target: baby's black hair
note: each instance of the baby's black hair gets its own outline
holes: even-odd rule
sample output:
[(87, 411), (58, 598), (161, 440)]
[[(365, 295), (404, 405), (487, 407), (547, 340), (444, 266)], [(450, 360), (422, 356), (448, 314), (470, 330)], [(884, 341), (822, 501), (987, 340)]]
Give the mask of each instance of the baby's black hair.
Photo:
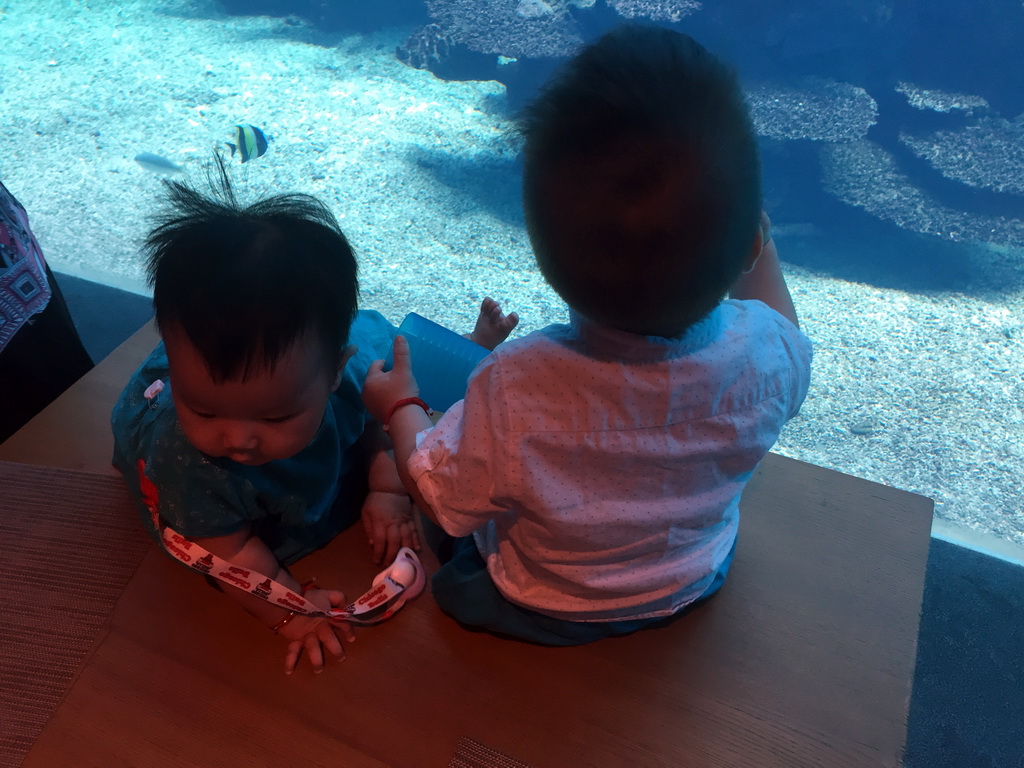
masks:
[(158, 326), (163, 334), (171, 328), (180, 329), (203, 358), (214, 381), (243, 380), (261, 370), (271, 371), (293, 343), (304, 336), (321, 346), (332, 375), (346, 340), (358, 305), (357, 263), (353, 252), (334, 215), (317, 198), (303, 194), (273, 195), (244, 206), (237, 200), (224, 162), (218, 153), (214, 171), (209, 175), (210, 196), (182, 182), (166, 181), (168, 207), (146, 240), (147, 269)]
[(705, 316), (718, 304), (741, 272), (756, 237), (761, 207), (761, 177), (756, 135), (736, 74), (689, 36), (659, 27), (625, 25), (605, 34), (565, 64), (521, 115), (518, 126), (524, 140), (524, 205), (526, 222), (541, 273), (571, 307), (592, 321), (637, 333), (674, 336)]

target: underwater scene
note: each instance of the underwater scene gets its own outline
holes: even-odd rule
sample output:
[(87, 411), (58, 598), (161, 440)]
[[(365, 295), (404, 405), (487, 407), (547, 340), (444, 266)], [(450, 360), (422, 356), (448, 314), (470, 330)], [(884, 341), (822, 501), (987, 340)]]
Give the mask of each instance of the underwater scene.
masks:
[(738, 69), (761, 140), (765, 203), (803, 329), (816, 345), (812, 385), (801, 414), (787, 425), (775, 452), (934, 498), (937, 524), (1024, 545), (1024, 10), (1021, 0), (243, 0), (0, 0), (0, 178), (23, 203), (52, 269), (147, 294), (140, 248), (168, 176), (202, 178), (219, 149), (244, 197), (293, 191), (318, 195), (335, 212), (360, 257), (361, 306), (378, 310), (396, 324), (413, 311), (462, 332), (469, 331), (483, 296), (491, 296), (522, 317), (516, 336), (566, 318), (566, 309), (534, 266), (520, 206), (520, 168), (513, 117), (556, 66), (583, 43), (622, 22), (654, 23), (687, 32)]

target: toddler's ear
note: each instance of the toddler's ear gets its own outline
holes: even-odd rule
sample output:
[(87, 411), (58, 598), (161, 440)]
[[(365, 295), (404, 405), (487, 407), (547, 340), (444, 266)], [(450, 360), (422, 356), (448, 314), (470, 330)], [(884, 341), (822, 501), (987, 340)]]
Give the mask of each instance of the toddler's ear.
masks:
[(335, 392), (340, 385), (345, 367), (348, 361), (358, 351), (358, 347), (354, 345), (348, 345), (343, 349), (339, 355), (338, 363), (332, 383), (331, 392)]
[(765, 247), (771, 239), (771, 225), (770, 220), (766, 213), (762, 210), (761, 219), (749, 254), (741, 274), (748, 274), (753, 271), (756, 266), (757, 261)]
[(748, 274), (753, 271), (761, 254), (765, 242), (762, 236), (761, 230), (759, 229), (752, 247), (742, 270), (742, 274)]

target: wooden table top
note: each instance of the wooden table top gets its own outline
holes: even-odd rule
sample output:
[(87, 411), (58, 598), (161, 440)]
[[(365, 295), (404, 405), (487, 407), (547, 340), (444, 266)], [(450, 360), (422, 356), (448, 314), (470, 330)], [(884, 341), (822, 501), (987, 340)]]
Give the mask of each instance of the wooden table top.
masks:
[[(574, 766), (898, 766), (903, 748), (932, 511), (930, 499), (770, 454), (745, 493), (736, 559), (725, 588), (712, 602), (669, 627), (571, 649), (544, 648), (465, 631), (442, 615), (427, 592), (385, 625), (360, 630), (346, 660), (316, 677), (304, 666), (292, 677), (282, 675), (284, 644), (195, 576), (151, 547), (110, 616), (108, 628), (31, 750), (24, 766), (406, 766), (416, 768), (448, 765), (464, 737), (535, 768)], [(0, 448), (0, 459), (111, 474), (108, 413), (123, 383), (156, 340), (148, 326)], [(375, 573), (361, 531), (352, 529), (295, 567), (298, 578), (316, 575), (354, 595), (364, 591)], [(125, 493), (124, 507), (109, 514), (134, 514)]]

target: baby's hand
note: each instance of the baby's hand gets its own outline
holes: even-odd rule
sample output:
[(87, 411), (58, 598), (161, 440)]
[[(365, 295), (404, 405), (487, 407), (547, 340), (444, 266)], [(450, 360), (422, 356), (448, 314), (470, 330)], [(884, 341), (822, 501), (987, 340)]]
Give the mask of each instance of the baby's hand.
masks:
[(372, 552), (374, 563), (391, 563), (397, 555), (399, 549), (404, 546), (419, 551), (420, 541), (415, 519), (414, 508), (411, 498), (403, 493), (371, 491), (367, 496), (362, 508), (362, 520)]
[(393, 366), (391, 371), (383, 372), (383, 360), (377, 360), (372, 363), (365, 378), (362, 393), (363, 402), (369, 413), (379, 422), (383, 424), (390, 408), (399, 400), (418, 396), (419, 390), (411, 369), (411, 364), (408, 341), (400, 335), (395, 338), (393, 348)]
[(486, 349), (492, 350), (499, 344), (504, 341), (519, 322), (519, 317), (515, 312), (505, 315), (502, 311), (500, 304), (489, 297), (485, 297), (481, 305), (480, 312), (474, 330), (468, 338)]
[[(297, 615), (277, 632), (289, 641), (285, 661), (285, 674), (291, 675), (295, 670), (304, 649), (314, 673), (320, 674), (324, 670), (325, 660), (325, 650), (338, 661), (345, 660), (345, 652), (341, 641), (354, 642), (356, 637), (348, 624), (330, 620), (324, 617), (311, 617), (303, 615)], [(309, 589), (304, 596), (322, 610), (328, 610), (332, 608), (343, 608), (346, 604), (344, 594), (336, 590)]]

